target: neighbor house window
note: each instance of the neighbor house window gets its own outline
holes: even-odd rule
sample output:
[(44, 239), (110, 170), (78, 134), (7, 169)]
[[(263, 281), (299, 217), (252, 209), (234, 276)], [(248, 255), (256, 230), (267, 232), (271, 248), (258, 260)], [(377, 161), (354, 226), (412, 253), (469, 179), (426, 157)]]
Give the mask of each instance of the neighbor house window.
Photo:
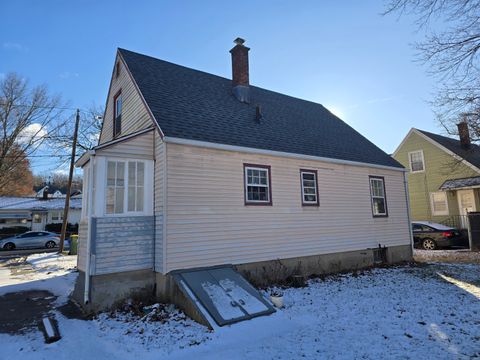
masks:
[(106, 203), (106, 214), (140, 213), (144, 211), (145, 175), (145, 164), (141, 161), (107, 161), (107, 180)]
[(114, 99), (114, 109), (113, 130), (113, 136), (116, 137), (121, 134), (121, 129), (122, 107), (122, 94), (120, 90), (115, 96)]
[(53, 212), (52, 215), (52, 221), (64, 220), (63, 219), (63, 213), (59, 211), (60, 212)]
[(384, 217), (388, 216), (388, 212), (387, 208), (385, 186), (383, 177), (369, 176), (370, 186), (371, 198), (373, 217)]
[(424, 157), (423, 152), (424, 151), (421, 150), (412, 152), (408, 153), (409, 159), (410, 168), (411, 172), (421, 172), (425, 170)]
[(312, 205), (317, 206), (319, 205), (318, 192), (317, 175), (317, 171), (313, 170), (300, 170), (301, 184), (302, 201), (302, 205)]
[(245, 188), (245, 204), (262, 205), (272, 205), (271, 192), (270, 166), (244, 164)]
[(430, 194), (431, 200), (432, 215), (449, 215), (447, 198), (446, 192), (435, 192)]

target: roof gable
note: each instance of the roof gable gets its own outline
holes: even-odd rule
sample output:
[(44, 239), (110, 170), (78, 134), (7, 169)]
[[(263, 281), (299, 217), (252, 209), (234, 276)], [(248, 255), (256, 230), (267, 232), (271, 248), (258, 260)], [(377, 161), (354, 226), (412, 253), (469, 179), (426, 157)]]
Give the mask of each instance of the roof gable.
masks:
[(443, 150), (457, 158), (463, 160), (466, 162), (477, 171), (480, 172), (480, 146), (473, 144), (467, 149), (461, 146), (460, 141), (456, 139), (436, 134), (429, 132), (423, 130), (415, 129), (417, 133), (419, 133), (425, 137), (429, 138), (431, 140), (435, 143)]
[[(241, 103), (232, 94), (232, 84), (231, 80), (125, 50), (119, 49), (120, 53), (162, 132), (168, 137), (201, 141), (213, 143), (336, 159), (399, 168), (404, 167), (321, 105), (250, 85), (250, 104)], [(263, 117), (260, 121), (256, 120), (256, 105), (260, 105)]]

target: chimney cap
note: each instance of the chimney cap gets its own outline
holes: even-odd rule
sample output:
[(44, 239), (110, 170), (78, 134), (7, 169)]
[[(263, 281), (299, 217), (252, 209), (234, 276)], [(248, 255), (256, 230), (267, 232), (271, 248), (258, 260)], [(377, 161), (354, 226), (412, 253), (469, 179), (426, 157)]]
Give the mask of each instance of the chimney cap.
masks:
[(243, 38), (237, 37), (234, 41), (235, 44), (238, 45), (242, 45), (246, 42), (245, 41)]

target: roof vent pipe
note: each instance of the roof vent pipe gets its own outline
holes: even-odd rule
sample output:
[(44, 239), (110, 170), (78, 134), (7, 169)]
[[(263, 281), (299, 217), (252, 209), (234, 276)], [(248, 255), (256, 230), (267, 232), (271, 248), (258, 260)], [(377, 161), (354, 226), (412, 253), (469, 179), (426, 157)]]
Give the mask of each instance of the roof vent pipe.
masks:
[(460, 141), (461, 146), (464, 148), (469, 148), (471, 144), (470, 136), (469, 131), (468, 124), (465, 118), (463, 121), (457, 124)]
[(257, 105), (256, 108), (256, 112), (255, 119), (258, 123), (259, 122), (262, 120), (263, 116), (262, 114), (260, 105)]

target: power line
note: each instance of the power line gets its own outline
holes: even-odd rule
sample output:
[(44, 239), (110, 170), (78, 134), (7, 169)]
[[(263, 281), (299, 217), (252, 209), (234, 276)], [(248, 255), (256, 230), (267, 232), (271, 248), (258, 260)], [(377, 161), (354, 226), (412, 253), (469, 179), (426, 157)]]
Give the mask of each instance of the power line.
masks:
[[(77, 109), (81, 112), (85, 114), (87, 114), (89, 110), (79, 108), (75, 108), (59, 106), (35, 106), (32, 104), (21, 104), (15, 103), (11, 106), (18, 107), (31, 107), (41, 109), (47, 109), (54, 110), (52, 109), (64, 110), (69, 110), (76, 111)], [(8, 104), (7, 102), (1, 101), (0, 100), (0, 105), (3, 106)]]

